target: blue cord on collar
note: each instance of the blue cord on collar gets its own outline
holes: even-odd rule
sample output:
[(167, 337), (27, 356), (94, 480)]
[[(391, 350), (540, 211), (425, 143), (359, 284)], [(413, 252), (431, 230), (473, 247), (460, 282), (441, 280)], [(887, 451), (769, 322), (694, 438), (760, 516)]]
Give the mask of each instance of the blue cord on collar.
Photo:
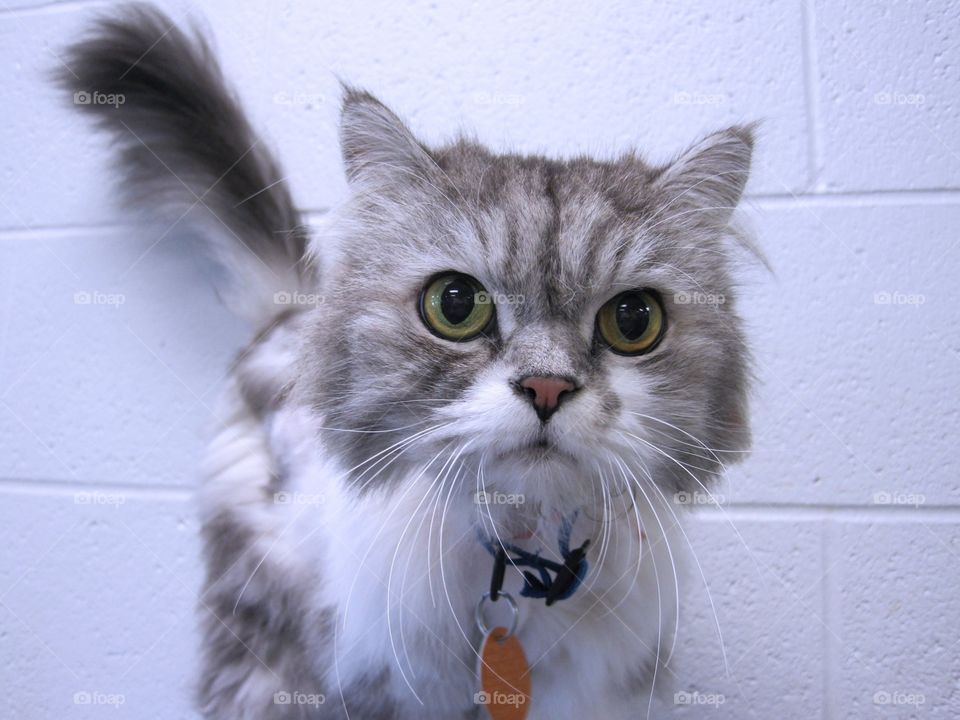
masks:
[(530, 571), (522, 571), (524, 584), (520, 592), (521, 596), (537, 599), (545, 599), (547, 606), (570, 597), (582, 583), (588, 573), (588, 563), (585, 556), (591, 540), (587, 540), (579, 547), (571, 550), (569, 546), (573, 525), (579, 515), (577, 511), (563, 519), (558, 534), (558, 546), (564, 562), (560, 563), (540, 557), (540, 552), (531, 553), (511, 544), (485, 537), (478, 528), (479, 541), (495, 559), (494, 574), (491, 589), (491, 597), (495, 600), (503, 581), (503, 563), (508, 562), (516, 567), (528, 567), (535, 571), (539, 576)]

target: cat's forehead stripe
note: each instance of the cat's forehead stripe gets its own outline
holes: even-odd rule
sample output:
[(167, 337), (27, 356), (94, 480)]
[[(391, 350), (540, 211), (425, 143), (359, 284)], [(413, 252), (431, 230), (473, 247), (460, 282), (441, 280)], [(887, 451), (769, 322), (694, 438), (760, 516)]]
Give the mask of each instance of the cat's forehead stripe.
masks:
[[(454, 178), (478, 199), (477, 239), (481, 237), (488, 276), (506, 292), (525, 295), (525, 304), (515, 312), (528, 320), (547, 316), (575, 319), (594, 289), (611, 280), (627, 275), (625, 267), (633, 251), (623, 213), (633, 213), (632, 224), (640, 225), (642, 205), (629, 209), (609, 196), (609, 178), (599, 169), (546, 160), (496, 158), (482, 168), (475, 179), (454, 173)], [(468, 188), (472, 179), (476, 187)]]

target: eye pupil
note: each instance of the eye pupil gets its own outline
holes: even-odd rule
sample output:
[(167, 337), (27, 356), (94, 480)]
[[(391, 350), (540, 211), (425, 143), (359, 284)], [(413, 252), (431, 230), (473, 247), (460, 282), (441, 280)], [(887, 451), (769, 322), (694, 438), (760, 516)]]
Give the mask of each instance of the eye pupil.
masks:
[(440, 303), (440, 309), (447, 321), (453, 325), (459, 324), (468, 319), (473, 311), (475, 303), (475, 290), (464, 278), (456, 278), (448, 284), (441, 294)]
[(627, 293), (622, 296), (615, 309), (615, 316), (618, 329), (627, 340), (634, 341), (643, 336), (647, 329), (650, 321), (650, 309), (642, 297), (636, 293)]

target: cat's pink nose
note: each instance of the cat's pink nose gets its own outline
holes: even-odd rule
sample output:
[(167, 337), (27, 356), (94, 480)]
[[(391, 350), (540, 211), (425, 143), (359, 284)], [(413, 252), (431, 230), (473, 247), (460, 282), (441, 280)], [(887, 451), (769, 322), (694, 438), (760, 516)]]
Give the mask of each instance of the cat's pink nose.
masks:
[(542, 376), (528, 376), (521, 379), (518, 384), (523, 393), (530, 399), (541, 421), (546, 422), (549, 418), (559, 407), (562, 396), (576, 390), (576, 386), (568, 380), (560, 377)]

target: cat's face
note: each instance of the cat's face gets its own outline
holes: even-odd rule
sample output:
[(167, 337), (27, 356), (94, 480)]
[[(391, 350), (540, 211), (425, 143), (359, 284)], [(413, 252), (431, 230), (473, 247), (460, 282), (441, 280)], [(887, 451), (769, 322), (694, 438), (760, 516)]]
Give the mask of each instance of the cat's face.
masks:
[(428, 464), (427, 478), (458, 478), (469, 493), (478, 486), (570, 506), (597, 498), (597, 483), (623, 487), (656, 479), (665, 492), (700, 487), (726, 450), (744, 450), (748, 440), (745, 406), (746, 354), (729, 275), (729, 217), (746, 181), (751, 146), (749, 130), (735, 129), (712, 136), (665, 169), (652, 168), (632, 156), (611, 164), (584, 159), (565, 162), (492, 154), (466, 141), (428, 152), (388, 110), (367, 95), (351, 94), (344, 105), (343, 152), (355, 196), (338, 224), (341, 250), (337, 265), (324, 269), (327, 303), (316, 311), (311, 339), (305, 346), (308, 392), (324, 420), (326, 446), (340, 453), (361, 487), (388, 487), (392, 479)]

